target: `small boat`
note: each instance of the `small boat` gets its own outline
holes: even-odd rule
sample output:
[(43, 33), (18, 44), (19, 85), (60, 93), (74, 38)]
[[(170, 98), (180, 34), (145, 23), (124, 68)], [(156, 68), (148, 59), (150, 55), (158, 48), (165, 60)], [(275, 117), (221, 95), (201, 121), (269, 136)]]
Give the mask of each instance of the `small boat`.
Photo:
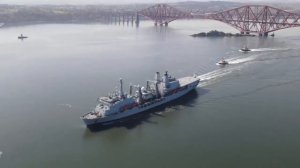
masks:
[(19, 35), (21, 36), (17, 36), (19, 37), (17, 38), (22, 40), (28, 38), (27, 36), (23, 36), (23, 34)]
[(229, 64), (226, 60), (223, 59), (217, 63), (220, 65), (225, 65)]
[(242, 52), (247, 52), (252, 50), (250, 49), (246, 46), (240, 49)]

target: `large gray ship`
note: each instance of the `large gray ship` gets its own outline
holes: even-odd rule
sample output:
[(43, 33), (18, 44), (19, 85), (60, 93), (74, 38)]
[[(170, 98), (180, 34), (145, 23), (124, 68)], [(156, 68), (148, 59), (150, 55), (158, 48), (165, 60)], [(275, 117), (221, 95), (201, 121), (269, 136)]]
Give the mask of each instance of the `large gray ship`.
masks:
[(123, 88), (123, 83), (121, 78), (120, 81), (120, 89), (110, 94), (106, 97), (99, 97), (98, 100), (99, 103), (92, 112), (87, 113), (80, 117), (84, 122), (87, 126), (98, 125), (106, 125), (114, 123), (119, 120), (135, 115), (154, 108), (181, 97), (197, 87), (199, 83), (200, 79), (195, 76), (182, 77), (177, 79), (171, 76), (166, 71), (162, 78), (161, 77), (159, 72), (157, 72), (154, 81), (147, 81), (146, 87), (142, 87), (138, 85), (130, 85), (130, 90), (129, 94), (124, 93)]

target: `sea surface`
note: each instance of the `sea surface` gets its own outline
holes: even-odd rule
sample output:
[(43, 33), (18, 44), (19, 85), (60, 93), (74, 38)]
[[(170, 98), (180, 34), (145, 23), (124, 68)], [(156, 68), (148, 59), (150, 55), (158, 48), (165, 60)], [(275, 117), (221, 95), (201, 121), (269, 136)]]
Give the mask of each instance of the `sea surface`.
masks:
[[(167, 167), (178, 168), (186, 167), (209, 168), (296, 168), (300, 166), (300, 42), (300, 28), (294, 28), (275, 32), (275, 37), (254, 37), (192, 38), (191, 34), (213, 30), (236, 33), (236, 30), (220, 22), (205, 20), (183, 20), (170, 23), (168, 27), (155, 27), (152, 22), (141, 22), (139, 27), (129, 24), (47, 24), (0, 28), (0, 168), (73, 168), (92, 167), (113, 168), (117, 167), (144, 168), (163, 168)], [(104, 96), (115, 90), (119, 83), (119, 78), (123, 78), (125, 85), (134, 84), (145, 85), (145, 81), (153, 78), (156, 71), (164, 72), (167, 69), (172, 76), (180, 77), (196, 74), (202, 80), (198, 88), (183, 98), (156, 110), (133, 119), (131, 122), (117, 125), (108, 129), (88, 130), (79, 117), (93, 109), (99, 96)], [(231, 63), (223, 68), (215, 64), (223, 58)], [(245, 45), (254, 50), (248, 53), (243, 53), (238, 50)], [(16, 38), (22, 33), (29, 38), (22, 41)]]

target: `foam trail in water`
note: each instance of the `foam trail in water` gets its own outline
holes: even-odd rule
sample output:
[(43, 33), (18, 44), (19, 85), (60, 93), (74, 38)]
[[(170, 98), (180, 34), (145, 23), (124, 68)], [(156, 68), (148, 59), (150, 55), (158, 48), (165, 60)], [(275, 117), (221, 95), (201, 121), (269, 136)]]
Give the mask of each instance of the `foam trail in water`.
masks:
[(72, 105), (68, 104), (59, 104), (59, 106), (64, 106), (70, 108), (72, 108)]
[(244, 58), (246, 57), (242, 57), (232, 58), (227, 60), (229, 64), (237, 64), (249, 62), (255, 60), (256, 56), (250, 56), (252, 57), (248, 57)]
[[(218, 69), (211, 72), (205, 73), (207, 74), (199, 75), (198, 77), (201, 81), (199, 85), (200, 87), (202, 86), (206, 86), (212, 83), (214, 83), (218, 80), (227, 75), (228, 75), (237, 70), (240, 70), (243, 66), (244, 64), (252, 62), (261, 61), (262, 61), (262, 57), (266, 55), (265, 53), (259, 53), (261, 54), (257, 54), (245, 55), (232, 58), (226, 59), (229, 65), (223, 66), (223, 68)], [(260, 51), (282, 50), (284, 49), (279, 49), (265, 48), (261, 48)]]
[(198, 78), (199, 78), (203, 81), (205, 81), (213, 79), (218, 77), (223, 76), (224, 73), (228, 73), (227, 72), (223, 72), (220, 70), (216, 70), (202, 75), (199, 75)]
[(252, 49), (250, 50), (256, 52), (269, 51), (275, 51), (284, 50), (288, 50), (291, 48), (258, 48), (256, 49)]
[(200, 78), (201, 81), (200, 82), (199, 87), (202, 87), (207, 86), (215, 82), (216, 82), (216, 80), (231, 73), (232, 72), (227, 72), (223, 73), (217, 75), (209, 77), (211, 78), (205, 79), (204, 80)]
[[(216, 82), (218, 80), (225, 76), (230, 74), (235, 71), (240, 70), (243, 66), (244, 64), (252, 62), (263, 61), (274, 59), (286, 59), (286, 57), (273, 58), (268, 58), (264, 57), (269, 55), (267, 54), (266, 56), (266, 53), (262, 53), (258, 54), (255, 54), (245, 55), (233, 58), (226, 59), (226, 61), (230, 64), (222, 67), (224, 68), (222, 68), (218, 69), (211, 72), (209, 72), (205, 74), (197, 76), (201, 81), (200, 82), (199, 86), (201, 87), (209, 85)], [(252, 51), (271, 51), (286, 50), (290, 50), (294, 48), (260, 48), (258, 49), (252, 49)], [(294, 56), (290, 58), (300, 57), (298, 56)], [(218, 63), (216, 64), (220, 66)], [(296, 48), (295, 48), (293, 49), (298, 49)]]
[(206, 86), (217, 81), (219, 79), (220, 79), (225, 76), (228, 75), (233, 72), (240, 69), (242, 65), (238, 66), (236, 65), (241, 64), (243, 64), (248, 62), (255, 61), (255, 60), (260, 54), (258, 55), (254, 55), (247, 57), (243, 56), (227, 59), (225, 60), (228, 61), (229, 65), (224, 66), (224, 67), (207, 73), (202, 75), (197, 76), (201, 81), (199, 85), (201, 87)]
[(200, 87), (206, 86), (214, 81), (215, 81), (220, 78), (229, 74), (234, 70), (232, 69), (217, 69), (219, 70), (215, 70), (211, 72), (209, 72), (205, 74), (197, 76), (200, 80), (199, 88)]

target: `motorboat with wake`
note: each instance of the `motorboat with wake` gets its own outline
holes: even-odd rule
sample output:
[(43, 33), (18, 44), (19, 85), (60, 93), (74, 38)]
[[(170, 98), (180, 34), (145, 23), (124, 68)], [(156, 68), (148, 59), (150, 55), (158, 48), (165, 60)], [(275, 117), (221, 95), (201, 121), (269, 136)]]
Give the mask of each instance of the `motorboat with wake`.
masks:
[(166, 71), (164, 75), (161, 79), (159, 71), (157, 72), (154, 81), (150, 80), (147, 81), (146, 87), (142, 87), (139, 85), (130, 85), (130, 89), (129, 94), (123, 93), (123, 83), (121, 78), (120, 81), (120, 89), (112, 93), (107, 96), (98, 98), (98, 105), (91, 112), (87, 113), (80, 117), (87, 126), (90, 127), (96, 125), (109, 125), (134, 115), (139, 114), (146, 111), (165, 104), (171, 101), (179, 98), (185, 95), (191, 91), (196, 88), (200, 81), (200, 79), (195, 76), (189, 76), (176, 79), (175, 77), (171, 77)]
[(221, 65), (225, 65), (229, 64), (228, 60), (227, 62), (223, 57), (222, 60), (221, 60), (216, 64)]
[(240, 49), (240, 51), (244, 52), (248, 52), (252, 50), (250, 49), (246, 46)]

